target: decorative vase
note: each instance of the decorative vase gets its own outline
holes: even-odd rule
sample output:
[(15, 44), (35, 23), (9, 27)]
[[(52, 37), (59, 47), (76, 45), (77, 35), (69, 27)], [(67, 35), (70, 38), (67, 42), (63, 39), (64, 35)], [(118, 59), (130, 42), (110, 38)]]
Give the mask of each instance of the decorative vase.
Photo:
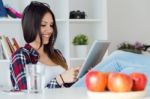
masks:
[(75, 51), (76, 57), (81, 58), (85, 58), (87, 54), (87, 49), (88, 51), (87, 46), (88, 45), (75, 45)]

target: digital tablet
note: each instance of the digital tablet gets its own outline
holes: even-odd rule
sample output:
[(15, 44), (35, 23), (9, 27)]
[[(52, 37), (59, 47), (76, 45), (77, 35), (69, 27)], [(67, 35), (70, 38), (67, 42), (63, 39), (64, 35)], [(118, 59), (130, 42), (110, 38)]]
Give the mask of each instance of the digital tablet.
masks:
[(82, 77), (86, 74), (88, 70), (92, 68), (100, 62), (102, 61), (100, 60), (102, 60), (104, 55), (105, 55), (106, 52), (110, 43), (109, 41), (95, 40), (92, 45), (89, 51), (85, 61), (84, 62), (79, 71), (77, 78), (81, 78)]

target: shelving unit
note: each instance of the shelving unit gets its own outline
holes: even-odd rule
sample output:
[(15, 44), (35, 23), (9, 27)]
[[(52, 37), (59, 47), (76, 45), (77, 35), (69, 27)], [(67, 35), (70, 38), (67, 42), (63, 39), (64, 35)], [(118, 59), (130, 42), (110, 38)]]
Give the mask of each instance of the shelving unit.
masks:
[(107, 29), (106, 10), (107, 12), (106, 5), (106, 0), (73, 0), (68, 0), (69, 2), (69, 12), (74, 10), (76, 11), (78, 10), (83, 11), (87, 14), (86, 19), (69, 19), (69, 42), (70, 40), (69, 48), (69, 52), (70, 64), (71, 66), (83, 64), (81, 63), (86, 59), (82, 58), (78, 58), (76, 57), (75, 48), (72, 44), (72, 41), (75, 35), (82, 33), (84, 33), (88, 35), (89, 39), (88, 49), (89, 49), (93, 41), (97, 39), (102, 40), (107, 40)]
[[(84, 33), (88, 35), (89, 39), (89, 43), (88, 47), (89, 49), (93, 41), (97, 39), (102, 40), (107, 40), (107, 17), (106, 0), (36, 0), (39, 1), (44, 2), (49, 4), (51, 8), (55, 15), (58, 29), (58, 37), (56, 43), (56, 48), (60, 49), (63, 54), (65, 57), (70, 67), (72, 66), (81, 65), (84, 60), (84, 58), (77, 58), (75, 52), (73, 44), (72, 46), (72, 41), (74, 36), (80, 33)], [(17, 40), (22, 47), (25, 43), (23, 40), (22, 32), (21, 27), (21, 21), (20, 19), (4, 18), (0, 18), (0, 35), (6, 35), (10, 37), (16, 37)], [(30, 3), (33, 0), (12, 0), (3, 0), (4, 4), (12, 5), (12, 7), (21, 12), (22, 12), (26, 5)], [(69, 12), (74, 10), (78, 10), (83, 11), (87, 14), (86, 19), (69, 19)], [(1, 63), (10, 62), (8, 61), (1, 61), (0, 59), (0, 65)]]

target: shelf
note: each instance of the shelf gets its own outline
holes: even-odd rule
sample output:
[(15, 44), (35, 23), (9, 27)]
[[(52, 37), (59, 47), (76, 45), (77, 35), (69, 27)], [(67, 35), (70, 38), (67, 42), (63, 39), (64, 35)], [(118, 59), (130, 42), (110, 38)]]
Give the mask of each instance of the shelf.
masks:
[[(21, 19), (17, 18), (0, 18), (0, 22), (21, 22)], [(63, 19), (56, 19), (56, 22), (67, 22), (67, 20)]]
[(84, 58), (70, 58), (71, 61), (82, 61), (80, 60), (84, 61), (86, 59)]
[[(69, 19), (69, 22), (74, 23), (87, 22), (102, 22), (102, 20), (98, 19)], [(0, 22), (21, 22), (21, 19), (15, 18), (0, 18)], [(67, 22), (67, 20), (65, 19), (56, 19), (56, 22)]]
[(84, 64), (85, 58), (70, 58), (70, 65), (71, 67), (78, 66), (82, 66), (83, 62)]
[(56, 22), (67, 22), (67, 20), (65, 19), (56, 19)]
[(85, 23), (88, 22), (86, 23), (93, 22), (102, 22), (102, 20), (100, 19), (69, 19), (69, 22), (72, 23), (81, 23), (81, 22)]
[[(70, 24), (71, 23), (75, 23), (86, 22), (102, 22), (102, 20), (98, 19), (69, 19)], [(17, 18), (0, 18), (0, 22), (21, 22), (21, 19)], [(56, 19), (56, 22), (67, 22), (67, 19)]]
[(0, 18), (0, 22), (21, 22), (21, 19), (15, 18)]

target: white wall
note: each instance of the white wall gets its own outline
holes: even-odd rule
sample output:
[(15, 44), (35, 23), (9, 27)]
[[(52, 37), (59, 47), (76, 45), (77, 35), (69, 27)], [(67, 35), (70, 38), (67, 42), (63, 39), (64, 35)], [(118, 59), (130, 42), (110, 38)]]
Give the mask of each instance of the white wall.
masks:
[(116, 49), (116, 48), (120, 43), (124, 41), (128, 41), (132, 43), (138, 41), (142, 42), (146, 44), (150, 44), (150, 0), (108, 0), (108, 38), (112, 43), (110, 47), (109, 47), (110, 52)]

